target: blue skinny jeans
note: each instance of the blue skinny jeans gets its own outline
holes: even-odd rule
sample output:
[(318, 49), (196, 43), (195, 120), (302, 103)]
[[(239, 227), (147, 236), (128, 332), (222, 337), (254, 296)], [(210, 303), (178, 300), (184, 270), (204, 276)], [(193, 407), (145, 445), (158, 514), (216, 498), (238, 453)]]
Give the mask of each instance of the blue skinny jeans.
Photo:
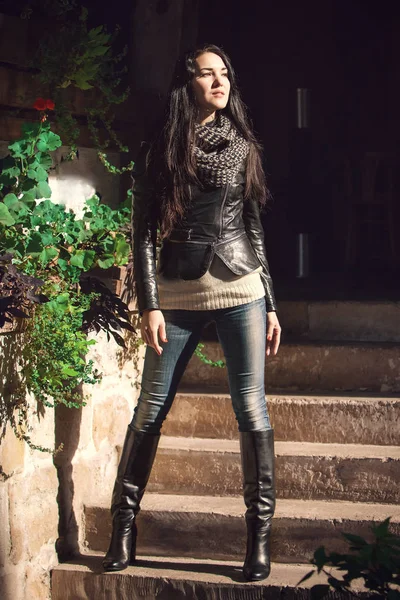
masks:
[(171, 407), (180, 381), (186, 367), (200, 339), (203, 327), (210, 322), (215, 321), (217, 332), (225, 357), (233, 408), (240, 432), (265, 430), (271, 428), (265, 400), (264, 374), (266, 334), (266, 311), (265, 298), (234, 307), (206, 311), (168, 310), (163, 311), (166, 324), (167, 343), (161, 343), (164, 352), (159, 357), (153, 348), (147, 347), (143, 370), (140, 396), (130, 426), (135, 430), (158, 434)]

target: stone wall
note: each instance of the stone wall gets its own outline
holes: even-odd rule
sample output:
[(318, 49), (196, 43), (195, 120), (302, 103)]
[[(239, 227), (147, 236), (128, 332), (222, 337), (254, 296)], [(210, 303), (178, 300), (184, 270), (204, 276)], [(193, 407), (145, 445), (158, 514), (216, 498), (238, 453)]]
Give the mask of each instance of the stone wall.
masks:
[[(109, 503), (118, 460), (118, 448), (122, 443), (138, 394), (137, 385), (143, 350), (134, 334), (126, 336), (127, 349), (123, 351), (100, 335), (88, 358), (94, 359), (104, 378), (99, 385), (83, 387), (82, 394), (87, 397), (87, 404), (81, 411), (60, 406), (55, 410), (49, 409), (39, 418), (32, 403), (32, 439), (35, 443), (54, 448), (63, 443), (63, 450), (54, 457), (50, 454), (31, 450), (9, 430), (0, 447), (0, 463), (10, 478), (0, 482), (0, 513), (2, 534), (0, 538), (0, 600), (42, 600), (50, 598), (50, 568), (58, 562), (83, 548), (83, 505), (97, 504), (100, 500)], [(182, 0), (164, 3), (137, 0), (130, 16), (130, 76), (131, 98), (117, 112), (116, 128), (121, 139), (128, 144), (133, 154), (147, 135), (164, 101), (176, 58), (180, 52), (193, 44), (197, 34), (197, 20), (198, 0)], [(29, 108), (40, 91), (34, 89), (27, 63), (37, 45), (37, 22), (31, 27), (29, 21), (0, 14), (0, 74), (4, 85), (0, 92), (0, 122), (2, 139), (13, 139), (18, 136), (25, 115), (38, 116)], [(79, 161), (60, 163), (63, 147), (56, 152), (57, 169), (50, 181), (54, 197), (79, 213), (85, 200), (96, 191), (101, 193), (103, 202), (115, 207), (121, 196), (120, 184), (116, 178), (106, 173), (91, 149), (87, 128), (82, 126), (79, 141)], [(0, 334), (0, 394), (6, 394), (11, 375), (15, 372), (18, 349), (23, 342), (23, 333)], [(85, 100), (80, 90), (71, 90), (70, 102), (81, 115)], [(6, 152), (6, 142), (0, 142), (0, 157)], [(124, 299), (128, 302), (130, 285), (126, 284)], [(117, 165), (119, 156), (115, 154), (109, 159)], [(7, 108), (23, 110), (24, 114), (14, 113)]]
[[(98, 335), (88, 357), (94, 360), (103, 377), (100, 384), (83, 386), (82, 393), (87, 403), (83, 410), (71, 409), (61, 406), (55, 410), (46, 408), (44, 414), (36, 414), (36, 403), (31, 401), (32, 442), (48, 448), (57, 448), (63, 443), (63, 450), (54, 455), (30, 449), (25, 442), (18, 440), (10, 427), (0, 446), (0, 463), (8, 478), (0, 483), (0, 511), (2, 534), (0, 538), (0, 596), (2, 600), (50, 599), (50, 570), (58, 561), (82, 549), (83, 506), (101, 498), (107, 503), (110, 498), (117, 465), (117, 448), (122, 442), (136, 402), (138, 374), (140, 370), (142, 349), (135, 334), (129, 334), (126, 338), (127, 349), (120, 349), (112, 340), (108, 342), (106, 336)], [(85, 199), (99, 191), (106, 203), (116, 206), (120, 192), (118, 179), (108, 174), (98, 161), (94, 150), (83, 148), (78, 161), (60, 163), (51, 179), (54, 200), (59, 201), (79, 212)], [(5, 397), (15, 378), (19, 348), (23, 343), (23, 332), (9, 332), (0, 335), (0, 392)], [(118, 163), (118, 154), (110, 157), (114, 163)], [(4, 156), (6, 144), (3, 143), (0, 148)], [(61, 147), (56, 158), (64, 151)]]

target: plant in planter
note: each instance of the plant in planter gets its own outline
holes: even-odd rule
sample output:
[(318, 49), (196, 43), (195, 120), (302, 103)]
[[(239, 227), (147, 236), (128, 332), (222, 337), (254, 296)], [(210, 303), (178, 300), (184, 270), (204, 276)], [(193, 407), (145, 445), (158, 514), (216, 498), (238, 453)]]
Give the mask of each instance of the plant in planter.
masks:
[[(21, 352), (20, 376), (23, 392), (20, 385), (10, 392), (8, 399), (2, 398), (0, 405), (0, 415), (3, 426), (0, 438), (5, 434), (5, 422), (10, 422), (17, 436), (26, 440), (31, 446), (35, 447), (29, 436), (29, 429), (26, 391), (31, 393), (42, 407), (62, 403), (68, 406), (82, 406), (82, 399), (76, 388), (83, 383), (96, 383), (100, 377), (92, 361), (84, 361), (89, 347), (96, 342), (87, 337), (87, 332), (104, 330), (120, 344), (124, 343), (119, 331), (126, 329), (132, 330), (126, 305), (99, 280), (89, 275), (92, 268), (105, 269), (126, 264), (130, 253), (130, 246), (126, 239), (131, 212), (126, 208), (115, 210), (101, 204), (96, 195), (86, 201), (82, 217), (78, 219), (75, 213), (50, 200), (51, 192), (48, 182), (48, 174), (52, 167), (51, 152), (61, 145), (60, 137), (52, 131), (47, 116), (47, 111), (53, 108), (51, 101), (39, 99), (34, 105), (40, 112), (39, 122), (25, 124), (22, 129), (22, 137), (9, 145), (9, 155), (3, 161), (3, 168), (0, 177), (0, 254), (2, 258), (0, 265), (0, 323), (17, 316), (24, 318), (31, 312), (30, 322), (24, 334), (24, 342)], [(19, 417), (14, 419), (13, 409), (17, 410)]]
[[(400, 537), (389, 531), (390, 517), (382, 522), (371, 526), (373, 536), (371, 543), (360, 536), (346, 533), (343, 534), (349, 545), (349, 553), (326, 552), (325, 547), (320, 547), (315, 551), (312, 563), (315, 568), (305, 575), (299, 583), (303, 582), (316, 573), (325, 573), (328, 583), (323, 585), (316, 585), (311, 588), (311, 597), (316, 600), (325, 597), (332, 591), (349, 593), (359, 598), (351, 584), (356, 580), (361, 581), (368, 592), (368, 598), (387, 598), (391, 600), (400, 600)], [(329, 568), (333, 568), (343, 573), (342, 578), (338, 578)]]

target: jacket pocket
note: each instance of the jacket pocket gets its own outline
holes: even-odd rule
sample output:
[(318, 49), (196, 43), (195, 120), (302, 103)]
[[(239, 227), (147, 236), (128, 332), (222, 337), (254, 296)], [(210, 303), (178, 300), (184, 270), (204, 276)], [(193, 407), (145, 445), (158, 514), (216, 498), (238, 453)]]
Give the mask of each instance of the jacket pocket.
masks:
[(262, 266), (246, 234), (230, 242), (229, 241), (216, 247), (216, 254), (235, 275), (244, 275), (253, 271)]
[(209, 243), (189, 242), (174, 242), (166, 240), (163, 244), (160, 253), (158, 270), (162, 275), (168, 279), (176, 279), (191, 280), (198, 279), (206, 273), (211, 263), (214, 253), (214, 245)]

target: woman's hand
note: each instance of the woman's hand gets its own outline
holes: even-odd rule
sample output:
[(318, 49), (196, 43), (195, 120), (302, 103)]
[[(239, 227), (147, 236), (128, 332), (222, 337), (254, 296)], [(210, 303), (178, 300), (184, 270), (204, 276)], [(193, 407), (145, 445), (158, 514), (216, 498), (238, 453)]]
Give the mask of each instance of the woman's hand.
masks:
[(159, 337), (162, 342), (167, 342), (165, 322), (162, 312), (159, 310), (144, 310), (141, 322), (141, 336), (143, 340), (147, 345), (152, 347), (156, 351), (158, 355), (162, 355), (163, 349), (159, 344)]
[(281, 327), (277, 316), (275, 311), (267, 312), (267, 334), (266, 355), (268, 356), (271, 354), (276, 355), (278, 351), (280, 343), (281, 333)]

